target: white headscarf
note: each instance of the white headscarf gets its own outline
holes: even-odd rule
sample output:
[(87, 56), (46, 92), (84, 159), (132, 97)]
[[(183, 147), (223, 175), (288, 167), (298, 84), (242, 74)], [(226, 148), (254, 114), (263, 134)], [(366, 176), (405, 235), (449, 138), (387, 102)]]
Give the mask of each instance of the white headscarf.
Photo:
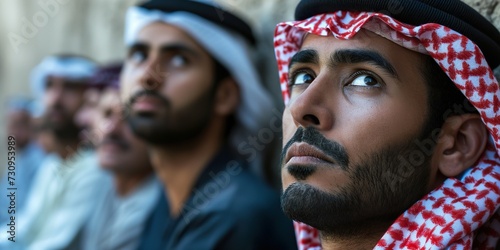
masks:
[[(97, 65), (92, 61), (82, 57), (74, 56), (69, 57), (65, 56), (51, 56), (47, 57), (33, 69), (31, 76), (31, 87), (37, 102), (41, 102), (45, 89), (47, 78), (51, 76), (63, 77), (68, 79), (77, 80), (82, 80), (87, 79), (94, 75), (97, 69)], [(40, 115), (44, 112), (43, 111), (42, 105), (36, 105), (38, 110), (34, 111), (36, 117)]]

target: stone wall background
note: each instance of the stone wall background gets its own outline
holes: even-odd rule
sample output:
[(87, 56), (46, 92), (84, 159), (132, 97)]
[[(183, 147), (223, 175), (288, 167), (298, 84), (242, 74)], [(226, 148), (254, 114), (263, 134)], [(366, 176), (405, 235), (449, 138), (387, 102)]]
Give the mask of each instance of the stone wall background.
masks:
[[(71, 0), (0, 0), (0, 103), (0, 117), (5, 117), (3, 100), (12, 95), (31, 95), (29, 84), (29, 75), (31, 70), (43, 57), (55, 53), (72, 53), (81, 54), (92, 58), (101, 63), (108, 63), (122, 59), (125, 51), (122, 41), (123, 33), (123, 21), (126, 8), (138, 2), (140, 0), (87, 0), (83, 1)], [(263, 74), (263, 80), (275, 97), (278, 107), (282, 107), (274, 57), (272, 38), (274, 26), (280, 21), (292, 19), (295, 6), (299, 0), (219, 0), (220, 4), (239, 13), (252, 23), (255, 28), (254, 32), (260, 39), (256, 55), (259, 67)], [(463, 0), (478, 10), (500, 29), (500, 0)], [(4, 165), (6, 140), (4, 119), (0, 119), (0, 167)], [(26, 28), (28, 22), (30, 27)]]

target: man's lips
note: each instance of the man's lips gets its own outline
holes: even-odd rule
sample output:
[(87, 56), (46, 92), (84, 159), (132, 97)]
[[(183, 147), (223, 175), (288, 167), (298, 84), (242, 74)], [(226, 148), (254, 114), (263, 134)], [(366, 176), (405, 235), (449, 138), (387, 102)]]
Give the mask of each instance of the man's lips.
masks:
[(123, 151), (123, 147), (115, 143), (108, 143), (100, 145), (99, 150), (102, 151), (106, 151), (107, 153), (112, 152), (119, 151)]
[(309, 144), (302, 142), (298, 143), (295, 143), (290, 146), (286, 154), (285, 159), (285, 164), (334, 164), (335, 160), (331, 157), (325, 154), (317, 148)]
[(123, 142), (121, 142), (113, 140), (105, 140), (99, 145), (99, 149), (103, 150), (110, 150), (115, 151), (117, 150), (122, 151), (126, 149), (127, 149), (127, 145)]
[(134, 100), (133, 105), (132, 103), (133, 110), (139, 112), (150, 111), (154, 111), (159, 107), (162, 105), (162, 101), (158, 98), (152, 96), (144, 95), (143, 95)]

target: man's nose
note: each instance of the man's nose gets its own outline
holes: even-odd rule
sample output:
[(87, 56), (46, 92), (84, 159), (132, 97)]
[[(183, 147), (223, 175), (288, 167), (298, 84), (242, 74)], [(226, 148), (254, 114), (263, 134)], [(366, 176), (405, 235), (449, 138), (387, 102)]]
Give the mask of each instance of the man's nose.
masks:
[(296, 125), (306, 127), (311, 126), (316, 128), (319, 130), (329, 130), (333, 126), (334, 120), (333, 107), (328, 106), (332, 103), (328, 101), (329, 95), (331, 96), (321, 83), (322, 79), (318, 77), (301, 93), (296, 97), (291, 99), (289, 106), (290, 113)]
[(167, 73), (160, 60), (155, 58), (150, 58), (152, 59), (147, 61), (145, 67), (144, 67), (139, 80), (142, 87), (147, 90), (155, 90), (161, 88), (166, 78)]
[(62, 87), (56, 86), (52, 87), (51, 88), (51, 89), (46, 91), (46, 103), (48, 107), (52, 107), (57, 105), (55, 104), (61, 103), (64, 96), (63, 93), (64, 92)]

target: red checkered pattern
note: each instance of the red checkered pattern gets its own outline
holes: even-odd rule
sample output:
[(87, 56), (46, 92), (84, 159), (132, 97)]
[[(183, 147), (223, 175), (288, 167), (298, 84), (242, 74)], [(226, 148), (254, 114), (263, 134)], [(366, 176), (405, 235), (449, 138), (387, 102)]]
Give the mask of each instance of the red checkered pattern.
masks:
[[(299, 51), (304, 35), (308, 33), (324, 36), (332, 35), (338, 39), (350, 39), (362, 28), (369, 30), (406, 48), (429, 55), (436, 61), (462, 92), (478, 110), (491, 135), (491, 140), (479, 162), (467, 171), (461, 179), (450, 178), (411, 207), (396, 220), (377, 244), (375, 249), (494, 249), (500, 237), (500, 216), (499, 212), (500, 200), (500, 99), (500, 92), (497, 80), (479, 48), (468, 38), (448, 28), (438, 24), (427, 24), (415, 26), (404, 24), (388, 16), (378, 13), (338, 11), (334, 13), (318, 15), (302, 21), (280, 23), (276, 28), (274, 44), (279, 70), (281, 88), (285, 104), (289, 102), (289, 93), (287, 87), (289, 61), (294, 54)], [(321, 249), (317, 230), (301, 223), (295, 223), (299, 249)]]
[(299, 245), (299, 250), (321, 250), (321, 244), (318, 231), (315, 229), (305, 224), (297, 222), (294, 221), (294, 228), (296, 233), (297, 243), (298, 247)]

